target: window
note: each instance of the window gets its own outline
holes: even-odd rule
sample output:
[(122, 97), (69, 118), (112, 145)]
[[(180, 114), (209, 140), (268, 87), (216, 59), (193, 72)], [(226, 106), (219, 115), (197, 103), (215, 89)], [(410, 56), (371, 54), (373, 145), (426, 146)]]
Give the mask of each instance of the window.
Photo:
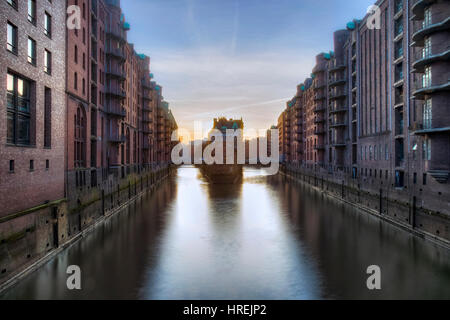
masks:
[(431, 9), (432, 8), (428, 7), (426, 9), (425, 7), (424, 13), (423, 28), (425, 28), (430, 25), (431, 25), (432, 21), (431, 16)]
[(427, 185), (427, 175), (425, 172), (423, 175), (423, 179), (422, 183), (423, 185)]
[(36, 1), (34, 0), (28, 0), (28, 21), (29, 21), (34, 24), (36, 24)]
[(8, 73), (7, 76), (7, 142), (11, 144), (30, 145), (30, 119), (31, 115), (30, 108), (30, 89), (31, 85), (30, 82), (15, 75)]
[(17, 8), (17, 0), (7, 0), (8, 4), (12, 6), (13, 8), (17, 10), (18, 6)]
[(29, 167), (30, 171), (34, 171), (34, 160), (30, 160), (30, 166)]
[(425, 69), (424, 73), (422, 77), (422, 84), (423, 88), (426, 88), (431, 86), (432, 76), (431, 70), (431, 66), (427, 66)]
[(77, 65), (78, 61), (78, 48), (76, 44), (74, 47), (74, 61)]
[(51, 89), (49, 88), (45, 88), (44, 100), (44, 147), (47, 148), (51, 148)]
[(12, 24), (9, 21), (7, 24), (7, 50), (16, 54), (17, 54), (17, 48), (18, 50), (17, 41), (17, 27)]
[(44, 34), (48, 36), (49, 37), (51, 37), (51, 16), (46, 12), (45, 11), (44, 20)]
[(385, 144), (385, 160), (388, 161), (389, 159), (389, 153), (388, 144)]
[(424, 48), (422, 50), (422, 58), (426, 58), (430, 56), (431, 54), (431, 45), (432, 47), (431, 38), (428, 36), (426, 36), (424, 42)]
[(44, 72), (48, 73), (46, 74), (51, 74), (51, 54), (48, 50), (44, 50)]
[(75, 137), (74, 146), (74, 161), (75, 167), (84, 167), (85, 163), (85, 135), (86, 137), (85, 130), (85, 121), (86, 121), (83, 108), (79, 106), (76, 113), (74, 121), (74, 139)]
[(10, 160), (9, 163), (9, 170), (10, 172), (14, 172), (15, 166), (14, 160)]
[(431, 129), (432, 127), (432, 102), (431, 98), (429, 98), (425, 100), (423, 107), (423, 128), (426, 129)]
[(33, 65), (36, 65), (36, 41), (31, 38), (28, 38), (28, 62)]
[(427, 161), (431, 160), (431, 144), (429, 139), (424, 139), (423, 142), (423, 160)]
[(395, 3), (395, 14), (400, 13), (398, 12), (402, 11), (403, 7), (403, 0), (396, 0)]
[(396, 171), (395, 174), (395, 187), (398, 188), (403, 188), (404, 186), (404, 172), (402, 171)]
[(49, 170), (50, 166), (50, 164), (49, 160), (46, 160), (46, 170)]
[(74, 89), (77, 90), (78, 88), (78, 75), (75, 71), (74, 76)]

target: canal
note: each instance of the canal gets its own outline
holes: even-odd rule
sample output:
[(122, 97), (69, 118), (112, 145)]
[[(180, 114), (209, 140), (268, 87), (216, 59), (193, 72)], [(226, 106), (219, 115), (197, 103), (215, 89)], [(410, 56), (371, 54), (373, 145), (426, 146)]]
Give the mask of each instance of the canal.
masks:
[[(0, 298), (5, 299), (337, 299), (450, 298), (450, 251), (425, 241), (376, 218), (321, 194), (302, 184), (288, 180), (282, 176), (268, 176), (263, 169), (246, 168), (242, 185), (209, 185), (195, 167), (180, 167), (174, 176), (162, 183), (157, 190), (113, 217), (5, 293)], [(69, 291), (66, 286), (66, 268), (71, 265), (77, 265), (81, 268), (82, 291)], [(381, 267), (381, 290), (371, 291), (366, 288), (367, 268), (370, 264)]]

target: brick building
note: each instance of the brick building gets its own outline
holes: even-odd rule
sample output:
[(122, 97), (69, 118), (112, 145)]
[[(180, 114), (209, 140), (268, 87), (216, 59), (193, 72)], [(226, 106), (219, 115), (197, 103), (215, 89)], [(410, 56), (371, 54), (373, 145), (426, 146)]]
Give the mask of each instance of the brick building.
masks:
[(1, 173), (0, 186), (1, 191), (0, 199), (1, 207), (0, 218), (40, 205), (64, 198), (64, 177), (65, 109), (65, 33), (64, 29), (55, 27), (65, 23), (65, 5), (58, 2), (43, 1), (38, 3), (31, 1), (29, 6), (26, 1), (0, 1), (0, 22), (5, 31), (0, 34), (3, 48), (0, 53), (0, 71), (3, 81), (0, 82), (0, 89), (3, 97), (0, 101), (0, 109), (2, 113), (0, 120), (0, 140)]
[[(162, 97), (162, 88), (153, 81), (150, 71), (150, 58), (135, 51), (134, 45), (127, 41), (127, 32), (130, 26), (120, 8), (120, 0), (69, 0), (65, 1), (1, 0), (0, 5), (0, 22), (6, 30), (1, 36), (5, 48), (0, 54), (2, 80), (0, 87), (4, 99), (0, 99), (0, 127), (5, 129), (0, 132), (0, 158), (0, 204), (0, 283), (48, 253), (77, 238), (82, 232), (153, 186), (170, 172), (170, 154), (175, 142), (171, 141), (172, 132), (178, 128), (168, 104)], [(78, 6), (80, 15), (79, 28), (65, 28), (67, 17), (77, 11), (66, 10), (72, 6)]]
[[(290, 101), (278, 120), (280, 136), (280, 152), (287, 168), (311, 176), (312, 181), (324, 180), (337, 185), (340, 193), (343, 185), (351, 193), (354, 189), (361, 201), (361, 194), (367, 193), (367, 201), (364, 205), (429, 236), (450, 240), (450, 209), (448, 200), (450, 196), (450, 113), (448, 109), (450, 98), (450, 54), (448, 46), (450, 39), (450, 2), (441, 0), (427, 1), (384, 0), (376, 3), (379, 9), (380, 29), (370, 27), (370, 16), (349, 22), (347, 28), (334, 32), (334, 47), (332, 51), (318, 55), (310, 78), (298, 87), (296, 96)], [(292, 121), (285, 121), (295, 107), (301, 115), (303, 152), (292, 157), (292, 149), (298, 140), (286, 138), (292, 131)]]

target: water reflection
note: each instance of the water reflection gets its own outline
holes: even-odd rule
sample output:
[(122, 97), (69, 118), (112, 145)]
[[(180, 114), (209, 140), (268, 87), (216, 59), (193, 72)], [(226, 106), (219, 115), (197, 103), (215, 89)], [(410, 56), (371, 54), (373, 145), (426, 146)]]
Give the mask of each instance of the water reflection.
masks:
[[(439, 248), (379, 220), (317, 193), (302, 185), (278, 176), (268, 176), (263, 169), (245, 168), (243, 182), (235, 185), (209, 185), (194, 166), (179, 168), (176, 176), (161, 185), (157, 191), (115, 217), (67, 250), (5, 294), (2, 298), (79, 299), (97, 298), (136, 299), (304, 299), (327, 298), (450, 298), (450, 266), (449, 251)], [(65, 284), (67, 277), (65, 270), (71, 264), (79, 265), (83, 273), (82, 291), (68, 291)], [(380, 265), (382, 272), (382, 290), (377, 292), (366, 290), (366, 267), (373, 264)]]

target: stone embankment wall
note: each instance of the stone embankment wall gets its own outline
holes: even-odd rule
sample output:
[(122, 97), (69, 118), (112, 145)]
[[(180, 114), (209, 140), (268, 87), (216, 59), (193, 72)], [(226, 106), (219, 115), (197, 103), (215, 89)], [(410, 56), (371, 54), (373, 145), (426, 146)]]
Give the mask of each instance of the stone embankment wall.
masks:
[(89, 192), (84, 191), (70, 192), (69, 198), (49, 203), (4, 217), (0, 219), (0, 292), (12, 285), (76, 241), (91, 231), (98, 225), (146, 193), (151, 191), (174, 171), (174, 167), (167, 167), (158, 169), (132, 173), (122, 179), (116, 176), (112, 176), (103, 184), (97, 187), (89, 188)]
[(419, 236), (435, 242), (446, 247), (450, 248), (450, 213), (445, 211), (446, 205), (441, 205), (442, 211), (438, 211), (428, 208), (426, 203), (418, 201), (414, 196), (407, 199), (403, 197), (398, 197), (396, 191), (389, 188), (390, 184), (381, 185), (375, 188), (369, 183), (365, 183), (354, 179), (344, 177), (337, 177), (337, 175), (311, 171), (303, 168), (282, 166), (280, 170), (281, 174), (289, 178), (308, 184), (318, 191), (341, 200), (379, 217), (380, 218), (394, 224)]

